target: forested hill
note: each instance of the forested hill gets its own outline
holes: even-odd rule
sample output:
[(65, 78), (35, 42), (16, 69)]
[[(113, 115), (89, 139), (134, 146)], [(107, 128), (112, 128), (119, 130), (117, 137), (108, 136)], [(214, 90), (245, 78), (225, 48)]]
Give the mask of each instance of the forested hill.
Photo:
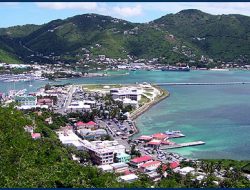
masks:
[[(139, 186), (144, 187), (149, 186), (146, 182), (145, 185), (139, 181), (132, 184), (126, 184), (118, 183), (114, 174), (110, 173), (103, 173), (95, 167), (91, 166), (83, 166), (75, 161), (71, 160), (71, 153), (79, 154), (74, 149), (63, 147), (56, 134), (52, 129), (44, 124), (44, 115), (40, 116), (34, 113), (25, 115), (23, 113), (12, 108), (4, 108), (0, 107), (0, 141), (1, 145), (0, 154), (0, 188), (6, 187), (11, 188), (17, 187), (21, 188), (39, 187), (46, 188), (62, 187), (66, 188), (79, 187), (135, 187)], [(36, 132), (40, 132), (42, 135), (42, 139), (32, 140), (30, 133), (24, 131), (24, 126), (34, 124), (31, 120), (36, 120)]]
[(76, 61), (84, 53), (88, 52), (93, 55), (106, 55), (112, 58), (125, 58), (129, 55), (139, 58), (145, 58), (164, 57), (170, 62), (194, 60), (197, 61), (203, 55), (213, 59), (225, 61), (247, 60), (250, 55), (250, 49), (249, 45), (250, 39), (250, 17), (239, 15), (212, 15), (196, 10), (182, 10), (175, 14), (169, 14), (146, 24), (133, 23), (123, 20), (101, 15), (93, 14), (87, 14), (79, 15), (62, 20), (58, 19), (42, 25), (28, 25), (5, 28), (0, 29), (0, 61), (13, 62), (17, 60), (26, 62), (32, 60), (29, 58), (32, 54), (48, 56), (52, 54), (60, 56), (67, 60), (71, 59)]
[(241, 15), (229, 14), (231, 15), (213, 15), (202, 12), (198, 10), (191, 10), (183, 10), (176, 14), (169, 14), (151, 22), (151, 25), (155, 26), (172, 33), (178, 37), (182, 39), (191, 43), (200, 49), (200, 51), (205, 53), (214, 58), (218, 58), (226, 60), (231, 60), (245, 57), (249, 57), (250, 47), (250, 17)]

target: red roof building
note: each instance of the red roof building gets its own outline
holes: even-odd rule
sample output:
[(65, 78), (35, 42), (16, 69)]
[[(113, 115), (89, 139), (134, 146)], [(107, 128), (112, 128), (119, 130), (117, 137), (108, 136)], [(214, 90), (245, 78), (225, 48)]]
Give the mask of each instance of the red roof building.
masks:
[(96, 123), (92, 121), (88, 121), (90, 122), (86, 123), (86, 125), (96, 125)]
[(160, 166), (161, 162), (162, 161), (151, 161), (147, 162), (140, 166), (142, 168), (155, 167), (153, 166), (157, 167)]
[(149, 136), (143, 135), (139, 137), (138, 140), (144, 141), (148, 141), (152, 140), (153, 137)]
[(75, 124), (77, 127), (84, 126), (87, 124), (81, 121), (79, 121)]
[(154, 139), (152, 140), (146, 144), (150, 147), (154, 147), (152, 148), (159, 147), (160, 146), (162, 141), (160, 140)]
[[(170, 168), (173, 169), (174, 169), (180, 166), (180, 163), (177, 161), (170, 163)], [(168, 169), (168, 166), (165, 164), (162, 165), (162, 170), (165, 171)]]
[(151, 136), (155, 139), (162, 140), (168, 139), (166, 138), (169, 136), (163, 133), (158, 133)]
[(138, 168), (146, 162), (153, 160), (154, 159), (150, 156), (146, 155), (144, 156), (138, 157), (131, 160), (130, 163), (131, 166), (134, 167)]
[(39, 133), (33, 133), (31, 134), (32, 138), (33, 139), (37, 139), (41, 138), (41, 134)]
[(170, 163), (170, 167), (171, 169), (175, 169), (175, 168), (179, 167), (180, 163), (177, 161)]

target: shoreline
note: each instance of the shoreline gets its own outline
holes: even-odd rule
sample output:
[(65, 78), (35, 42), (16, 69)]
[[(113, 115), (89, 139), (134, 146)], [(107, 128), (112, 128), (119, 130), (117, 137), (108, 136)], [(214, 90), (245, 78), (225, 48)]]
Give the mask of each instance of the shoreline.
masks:
[(163, 89), (156, 85), (152, 85), (153, 87), (158, 89), (160, 92), (161, 93), (160, 96), (158, 96), (153, 100), (145, 104), (141, 107), (132, 112), (129, 118), (131, 119), (134, 125), (135, 132), (134, 133), (129, 136), (132, 137), (140, 132), (140, 131), (136, 125), (136, 124), (135, 120), (140, 116), (151, 108), (155, 105), (162, 101), (163, 100), (169, 97), (170, 95), (170, 93), (166, 90)]

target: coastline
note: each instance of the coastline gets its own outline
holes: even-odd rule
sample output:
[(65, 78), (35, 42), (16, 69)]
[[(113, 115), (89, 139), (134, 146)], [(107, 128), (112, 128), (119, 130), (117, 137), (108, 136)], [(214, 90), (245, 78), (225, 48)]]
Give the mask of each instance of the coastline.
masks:
[(154, 99), (154, 100), (149, 102), (145, 104), (141, 107), (137, 109), (132, 112), (129, 118), (131, 119), (134, 125), (135, 132), (133, 134), (132, 133), (130, 137), (134, 136), (134, 135), (139, 133), (139, 130), (137, 126), (136, 127), (136, 123), (135, 120), (140, 116), (147, 111), (152, 107), (160, 102), (170, 96), (170, 93), (166, 90), (163, 89), (156, 85), (152, 85), (153, 87), (158, 89), (159, 90), (161, 94)]

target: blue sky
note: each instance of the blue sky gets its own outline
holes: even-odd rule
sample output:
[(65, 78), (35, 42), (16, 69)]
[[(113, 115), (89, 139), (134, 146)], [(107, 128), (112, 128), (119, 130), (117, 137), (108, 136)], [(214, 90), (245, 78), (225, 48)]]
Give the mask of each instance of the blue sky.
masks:
[(133, 22), (148, 22), (167, 14), (172, 13), (176, 13), (184, 9), (198, 9), (208, 13), (215, 14), (242, 14), (250, 16), (250, 3), (229, 3), (223, 2), (219, 3), (211, 2), (202, 3), (188, 2), (183, 3), (173, 2), (152, 2), (148, 3), (144, 2), (132, 3), (108, 2), (104, 3), (90, 2), (81, 2), (77, 3), (73, 2), (47, 2), (49, 3), (41, 2), (21, 2), (17, 3), (0, 3), (0, 27), (6, 27), (15, 25), (32, 24), (42, 24), (50, 21), (56, 19), (62, 19), (76, 15), (80, 14), (89, 13), (94, 13), (112, 16), (118, 18), (124, 19)]

